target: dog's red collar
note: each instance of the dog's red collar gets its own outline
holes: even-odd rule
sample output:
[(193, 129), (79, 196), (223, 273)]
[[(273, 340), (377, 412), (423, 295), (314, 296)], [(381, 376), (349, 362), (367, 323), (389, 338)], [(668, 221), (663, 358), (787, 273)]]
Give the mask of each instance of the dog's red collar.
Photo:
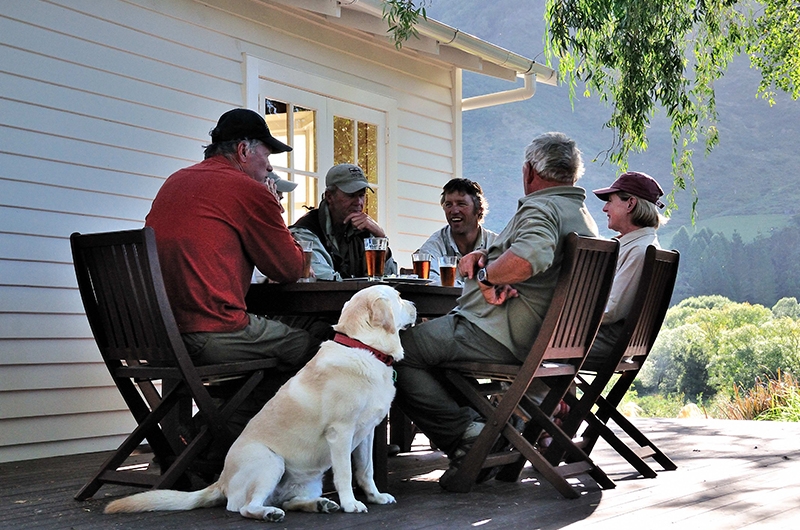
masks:
[(378, 350), (358, 340), (337, 332), (334, 337), (333, 341), (346, 346), (359, 348), (369, 350), (379, 360), (388, 366), (392, 366), (394, 359), (393, 357)]

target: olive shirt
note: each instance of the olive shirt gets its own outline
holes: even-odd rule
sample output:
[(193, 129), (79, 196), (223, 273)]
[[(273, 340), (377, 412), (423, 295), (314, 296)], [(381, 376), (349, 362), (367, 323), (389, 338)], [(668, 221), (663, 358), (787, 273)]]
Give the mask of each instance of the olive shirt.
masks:
[(474, 279), (465, 281), (463, 293), (454, 312), (462, 316), (507, 348), (522, 362), (535, 340), (554, 293), (563, 257), (563, 246), (567, 235), (574, 232), (582, 236), (597, 237), (598, 231), (597, 226), (584, 203), (586, 196), (585, 189), (574, 186), (557, 186), (534, 192), (520, 199), (516, 213), (488, 250), (488, 263), (492, 262), (507, 250), (531, 263), (532, 275), (526, 280), (512, 286), (517, 289), (519, 296), (508, 300), (498, 307), (487, 303)]

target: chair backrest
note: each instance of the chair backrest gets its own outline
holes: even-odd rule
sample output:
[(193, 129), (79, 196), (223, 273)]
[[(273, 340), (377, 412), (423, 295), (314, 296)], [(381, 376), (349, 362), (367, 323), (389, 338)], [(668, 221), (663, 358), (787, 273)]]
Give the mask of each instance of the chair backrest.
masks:
[(619, 362), (623, 359), (630, 359), (626, 362), (621, 363), (614, 369), (622, 371), (641, 368), (657, 337), (669, 306), (677, 275), (680, 255), (677, 251), (662, 250), (650, 245), (646, 250), (640, 282), (633, 304), (620, 337), (615, 344), (609, 357), (613, 361)]
[(658, 335), (670, 303), (677, 275), (680, 255), (677, 251), (657, 249), (652, 245), (647, 248), (640, 281), (631, 311), (626, 319), (625, 326), (607, 359), (606, 363), (597, 373), (597, 379), (606, 383), (611, 380), (614, 373), (625, 372), (626, 376), (615, 385), (606, 396), (607, 401), (619, 403), (644, 363)]
[(76, 275), (81, 296), (94, 337), (105, 360), (123, 360), (162, 366), (174, 365), (176, 352), (185, 353), (186, 351), (171, 309), (162, 278), (157, 252), (154, 232), (151, 226), (135, 230), (90, 234), (73, 233), (70, 238)]
[(598, 330), (609, 294), (614, 275), (619, 243), (615, 240), (607, 240), (579, 236), (571, 233), (567, 239), (559, 279), (548, 311), (543, 321), (542, 327), (532, 348), (532, 352), (544, 350), (543, 359), (563, 359), (584, 358)]

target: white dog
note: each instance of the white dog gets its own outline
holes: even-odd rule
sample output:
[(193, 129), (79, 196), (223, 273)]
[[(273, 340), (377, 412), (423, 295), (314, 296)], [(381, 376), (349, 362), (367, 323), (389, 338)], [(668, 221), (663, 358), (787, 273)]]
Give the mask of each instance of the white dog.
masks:
[(334, 327), (336, 338), (323, 343), (315, 357), (281, 388), (278, 392), (248, 424), (228, 452), (222, 472), (217, 482), (200, 491), (153, 490), (114, 501), (106, 507), (105, 513), (182, 510), (221, 505), (227, 498), (227, 510), (239, 512), (244, 517), (281, 522), (287, 510), (329, 513), (341, 508), (335, 502), (322, 496), (322, 480), (324, 472), (331, 467), (340, 505), (345, 512), (367, 512), (366, 506), (354, 497), (352, 485), (351, 452), (357, 481), (370, 503), (387, 504), (395, 502), (394, 496), (378, 491), (373, 478), (372, 450), (374, 429), (387, 414), (395, 394), (391, 364), (402, 359), (403, 353), (398, 331), (415, 323), (416, 311), (412, 303), (401, 299), (398, 292), (389, 286), (377, 285), (358, 292), (345, 304), (339, 321)]

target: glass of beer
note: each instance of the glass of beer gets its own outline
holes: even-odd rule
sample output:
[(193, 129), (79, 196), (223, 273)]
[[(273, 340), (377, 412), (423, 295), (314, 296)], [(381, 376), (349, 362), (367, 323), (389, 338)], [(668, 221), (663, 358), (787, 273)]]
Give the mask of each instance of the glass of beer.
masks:
[(314, 282), (315, 278), (312, 276), (311, 269), (312, 256), (313, 254), (311, 241), (299, 241), (298, 244), (302, 248), (303, 252), (304, 263), (302, 277), (297, 282)]
[(380, 281), (383, 279), (388, 243), (388, 239), (379, 237), (364, 238), (367, 272), (367, 276), (370, 281)]
[(439, 259), (439, 266), (441, 285), (444, 286), (454, 286), (456, 277), (456, 269), (458, 261), (458, 256), (441, 256)]
[(428, 253), (417, 252), (412, 255), (413, 270), (418, 278), (427, 279), (429, 278), (432, 255)]

